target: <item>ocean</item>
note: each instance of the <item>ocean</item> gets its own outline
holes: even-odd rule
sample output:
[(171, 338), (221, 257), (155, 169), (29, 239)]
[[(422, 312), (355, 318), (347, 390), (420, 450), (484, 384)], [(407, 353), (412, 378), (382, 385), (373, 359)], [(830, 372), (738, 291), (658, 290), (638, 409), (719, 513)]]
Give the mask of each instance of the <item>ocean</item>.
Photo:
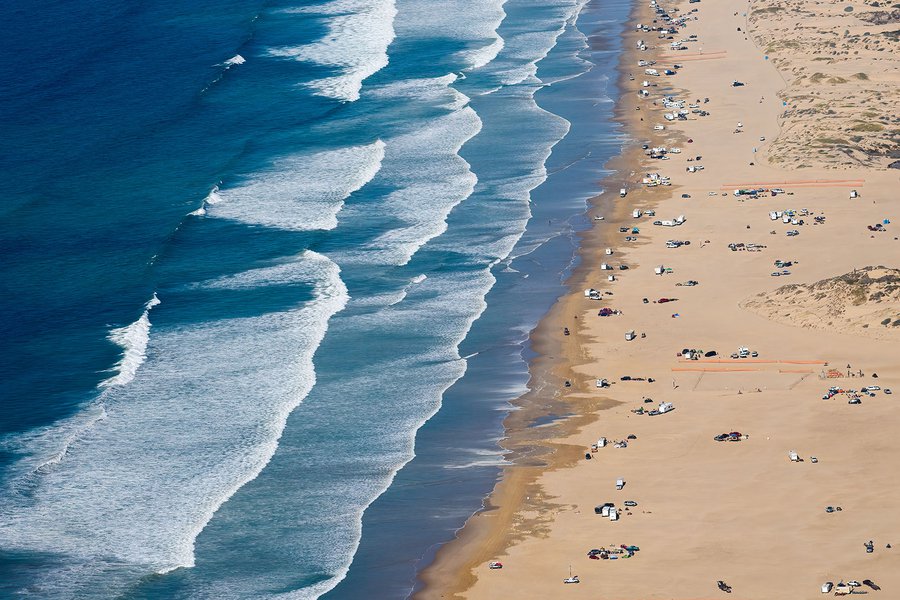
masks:
[(5, 118), (0, 143), (0, 283), (4, 297), (0, 331), (0, 597), (166, 599), (407, 597), (416, 587), (416, 573), (482, 503), (502, 469), (502, 420), (527, 382), (528, 334), (559, 295), (576, 258), (577, 233), (589, 226), (584, 210), (625, 137), (612, 121), (620, 33), (631, 5), (623, 0), (331, 0), (323, 2), (51, 2), (38, 5), (14, 0), (3, 23), (0, 102)]

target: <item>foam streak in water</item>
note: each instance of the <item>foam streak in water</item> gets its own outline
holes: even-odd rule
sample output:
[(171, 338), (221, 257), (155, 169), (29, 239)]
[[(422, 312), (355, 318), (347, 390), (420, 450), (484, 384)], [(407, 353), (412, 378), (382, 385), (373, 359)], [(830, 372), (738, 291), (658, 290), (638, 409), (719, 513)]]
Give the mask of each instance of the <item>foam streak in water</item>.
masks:
[[(18, 440), (17, 452), (35, 452), (55, 446), (68, 448), (63, 458), (34, 471), (13, 467), (18, 474), (0, 497), (0, 548), (11, 550), (63, 553), (66, 564), (37, 576), (60, 597), (83, 597), (87, 586), (108, 585), (110, 593), (91, 592), (100, 597), (115, 597), (114, 590), (136, 572), (161, 572), (194, 565), (194, 540), (221, 505), (242, 486), (257, 476), (273, 456), (288, 416), (316, 384), (312, 358), (325, 334), (331, 316), (345, 307), (348, 297), (337, 266), (324, 256), (308, 251), (291, 262), (209, 282), (200, 288), (213, 295), (224, 289), (233, 293), (261, 287), (304, 284), (312, 286), (314, 299), (298, 307), (251, 317), (238, 317), (185, 325), (156, 325), (148, 347), (146, 364), (130, 383), (103, 391), (104, 418), (87, 419), (91, 427), (81, 428), (74, 440), (68, 423)], [(113, 567), (123, 581), (108, 573)]]
[(385, 154), (385, 144), (379, 140), (371, 144), (305, 155), (298, 155), (276, 161), (270, 169), (246, 176), (242, 183), (216, 191), (215, 199), (210, 195), (206, 203), (206, 212), (211, 216), (232, 219), (246, 223), (263, 225), (288, 230), (328, 230), (337, 227), (337, 216), (343, 207), (345, 199), (368, 183), (378, 172)]
[(100, 383), (100, 387), (107, 387), (125, 385), (133, 380), (138, 369), (145, 360), (151, 325), (149, 315), (152, 308), (161, 303), (155, 292), (153, 296), (146, 304), (144, 311), (139, 319), (127, 326), (112, 330), (109, 336), (110, 340), (122, 347), (124, 354), (115, 367), (116, 374)]
[(272, 48), (269, 52), (272, 56), (288, 57), (337, 69), (341, 74), (305, 83), (319, 95), (345, 101), (358, 101), (363, 80), (387, 66), (388, 62), (387, 49), (394, 37), (393, 19), (397, 13), (393, 0), (335, 0), (326, 4), (295, 9), (290, 12), (319, 14), (326, 18), (328, 32), (321, 40), (304, 46)]

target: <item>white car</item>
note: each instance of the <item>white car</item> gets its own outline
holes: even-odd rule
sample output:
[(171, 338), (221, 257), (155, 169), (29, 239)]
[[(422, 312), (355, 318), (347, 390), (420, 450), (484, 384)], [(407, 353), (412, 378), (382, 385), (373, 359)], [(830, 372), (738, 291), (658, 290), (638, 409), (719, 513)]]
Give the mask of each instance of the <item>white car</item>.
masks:
[(870, 392), (875, 391), (879, 391), (881, 390), (880, 386), (874, 385), (864, 388), (866, 389), (864, 390)]

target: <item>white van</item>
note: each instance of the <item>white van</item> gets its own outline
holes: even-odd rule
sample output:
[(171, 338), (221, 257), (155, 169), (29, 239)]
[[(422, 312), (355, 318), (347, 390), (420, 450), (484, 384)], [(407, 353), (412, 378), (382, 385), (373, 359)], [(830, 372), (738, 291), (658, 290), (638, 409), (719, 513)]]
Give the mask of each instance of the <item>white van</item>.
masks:
[(619, 191), (619, 196), (622, 198), (626, 197), (627, 193), (627, 192), (626, 188), (621, 188)]

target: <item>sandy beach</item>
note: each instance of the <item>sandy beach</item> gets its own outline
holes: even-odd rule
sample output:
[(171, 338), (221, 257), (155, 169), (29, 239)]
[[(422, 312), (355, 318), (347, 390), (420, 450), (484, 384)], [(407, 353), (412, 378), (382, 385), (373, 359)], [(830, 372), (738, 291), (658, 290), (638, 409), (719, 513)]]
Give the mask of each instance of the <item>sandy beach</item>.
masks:
[[(772, 5), (705, 0), (659, 4), (672, 19), (686, 17), (675, 33), (640, 30), (662, 26), (662, 15), (646, 2), (637, 3), (625, 35), (619, 115), (635, 142), (611, 165), (615, 170), (591, 210), (594, 226), (581, 240), (582, 265), (572, 277), (570, 294), (560, 299), (532, 336), (536, 352), (530, 390), (506, 422), (510, 465), (489, 501), (422, 575), (425, 586), (417, 598), (690, 598), (729, 597), (716, 583), (722, 580), (736, 599), (820, 598), (824, 582), (871, 582), (851, 589), (891, 599), (900, 593), (900, 522), (896, 518), (895, 456), (900, 455), (900, 423), (893, 405), (900, 394), (900, 252), (896, 157), (898, 74), (896, 16), (882, 6), (799, 0)], [(538, 415), (570, 415), (539, 427), (530, 426)], [(617, 521), (595, 513), (605, 503), (615, 504)], [(593, 548), (608, 558), (591, 561)], [(734, 432), (733, 441), (713, 437)], [(562, 583), (571, 573), (579, 583)]]

